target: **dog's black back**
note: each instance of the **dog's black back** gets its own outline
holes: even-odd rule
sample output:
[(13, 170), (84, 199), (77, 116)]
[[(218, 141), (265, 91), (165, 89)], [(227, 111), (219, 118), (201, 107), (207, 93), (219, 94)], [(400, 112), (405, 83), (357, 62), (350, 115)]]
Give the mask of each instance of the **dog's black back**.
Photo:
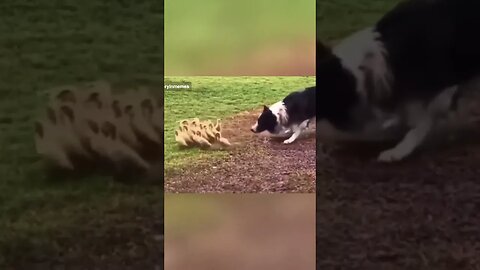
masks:
[(286, 96), (283, 100), (288, 116), (288, 125), (293, 123), (298, 124), (304, 121), (312, 118), (316, 116), (316, 88), (314, 85), (313, 87), (309, 87), (302, 91), (293, 92)]
[(480, 37), (476, 37), (480, 30), (480, 0), (407, 0), (398, 5), (379, 20), (374, 26), (374, 30), (380, 34), (378, 39), (383, 45), (385, 49), (385, 59), (388, 65), (388, 71), (393, 77), (390, 96), (380, 102), (367, 99), (364, 103), (358, 92), (359, 83), (367, 83), (359, 81), (355, 74), (344, 66), (341, 59), (328, 48), (317, 42), (317, 86), (319, 87), (317, 95), (317, 120), (326, 119), (339, 129), (348, 130), (356, 128), (355, 118), (359, 111), (368, 111), (371, 105), (393, 112), (400, 106), (412, 100), (418, 100), (426, 103), (446, 88), (454, 85), (461, 84), (480, 74)]
[(472, 0), (410, 0), (401, 3), (395, 8), (384, 16), (376, 25), (376, 29), (381, 35), (381, 39), (388, 53), (388, 61), (395, 76), (394, 94), (391, 98), (394, 104), (406, 98), (416, 98), (429, 99), (447, 87), (458, 84), (470, 79), (480, 71), (480, 38), (476, 36), (480, 28), (480, 1)]

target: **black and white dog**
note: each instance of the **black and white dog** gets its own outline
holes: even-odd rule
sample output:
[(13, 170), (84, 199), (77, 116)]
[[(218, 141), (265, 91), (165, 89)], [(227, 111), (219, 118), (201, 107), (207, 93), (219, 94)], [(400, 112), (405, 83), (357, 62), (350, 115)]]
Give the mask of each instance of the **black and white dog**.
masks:
[(373, 119), (384, 122), (384, 126), (403, 125), (407, 128), (403, 138), (396, 146), (379, 154), (378, 161), (389, 162), (402, 160), (420, 146), (439, 118), (447, 114), (455, 107), (461, 87), (480, 74), (480, 0), (408, 0), (399, 4), (376, 23), (373, 27), (362, 30), (344, 40), (332, 49), (317, 41), (317, 121), (326, 120), (339, 130), (350, 132), (361, 130), (366, 115)]
[(264, 105), (264, 108), (256, 123), (252, 126), (251, 131), (255, 133), (260, 133), (265, 131), (275, 135), (285, 135), (292, 133), (290, 137), (283, 142), (285, 144), (289, 144), (295, 141), (308, 126), (311, 120), (315, 118), (316, 114), (316, 87), (309, 87), (304, 90), (291, 93), (282, 100), (268, 107)]

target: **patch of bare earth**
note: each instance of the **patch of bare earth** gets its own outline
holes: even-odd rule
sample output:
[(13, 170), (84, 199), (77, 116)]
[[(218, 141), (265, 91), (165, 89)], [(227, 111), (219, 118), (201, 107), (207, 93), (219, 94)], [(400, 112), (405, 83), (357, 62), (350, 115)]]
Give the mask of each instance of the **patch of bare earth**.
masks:
[(378, 145), (348, 146), (335, 149), (326, 154), (319, 151), (317, 159), (317, 269), (477, 269), (480, 264), (480, 125), (476, 124), (464, 133), (458, 135), (456, 140), (448, 142), (448, 136), (442, 134), (437, 141), (404, 162), (388, 165), (375, 162), (379, 150), (386, 148)]
[(256, 120), (260, 111), (253, 112), (245, 112), (223, 121), (223, 136), (229, 139), (233, 146), (228, 152), (228, 156), (223, 159), (213, 159), (209, 162), (198, 165), (192, 164), (181, 169), (171, 170), (166, 171), (165, 180), (165, 192), (174, 193), (275, 193), (280, 192), (313, 193), (315, 189), (316, 143), (314, 132), (309, 132), (290, 145), (283, 145), (282, 140), (255, 136), (249, 129)]

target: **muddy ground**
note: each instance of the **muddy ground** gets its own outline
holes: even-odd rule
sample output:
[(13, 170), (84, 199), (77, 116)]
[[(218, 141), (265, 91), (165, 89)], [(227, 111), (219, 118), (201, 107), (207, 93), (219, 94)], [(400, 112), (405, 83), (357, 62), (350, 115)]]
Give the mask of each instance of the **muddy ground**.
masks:
[[(457, 132), (438, 133), (433, 139), (430, 144), (406, 161), (390, 165), (380, 164), (374, 161), (380, 150), (389, 145), (370, 144), (352, 145), (329, 149), (328, 154), (318, 151), (317, 159), (317, 269), (456, 269), (480, 269), (480, 124), (474, 123)], [(471, 107), (480, 116), (479, 103)]]
[(226, 158), (212, 161), (205, 164), (188, 166), (181, 170), (167, 171), (165, 179), (165, 192), (170, 193), (224, 193), (228, 192), (241, 193), (267, 193), (290, 192), (313, 193), (315, 189), (316, 144), (315, 135), (315, 124), (311, 125), (309, 132), (290, 145), (282, 145), (282, 139), (270, 139), (255, 135), (250, 131), (250, 127), (256, 120), (260, 111), (245, 112), (224, 120), (222, 135), (230, 140), (234, 145)]

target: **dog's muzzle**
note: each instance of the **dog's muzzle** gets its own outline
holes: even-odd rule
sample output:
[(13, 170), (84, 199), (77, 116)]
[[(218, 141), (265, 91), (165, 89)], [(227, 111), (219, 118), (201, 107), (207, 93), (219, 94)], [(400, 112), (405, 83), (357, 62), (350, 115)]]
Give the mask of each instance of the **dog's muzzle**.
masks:
[(254, 133), (257, 133), (257, 128), (258, 124), (256, 124), (252, 126), (250, 130)]

